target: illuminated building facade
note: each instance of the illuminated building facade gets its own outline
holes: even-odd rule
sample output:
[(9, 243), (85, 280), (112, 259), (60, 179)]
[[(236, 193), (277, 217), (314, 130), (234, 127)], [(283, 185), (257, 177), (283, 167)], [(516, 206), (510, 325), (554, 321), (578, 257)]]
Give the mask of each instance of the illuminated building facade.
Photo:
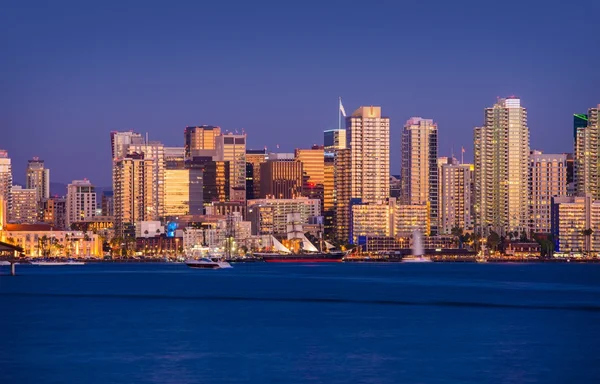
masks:
[(245, 201), (246, 197), (246, 135), (230, 134), (220, 135), (216, 137), (216, 156), (215, 160), (220, 161), (225, 161), (229, 162), (229, 171), (230, 169), (229, 179), (230, 193), (229, 191), (230, 200), (235, 201)]
[(562, 197), (567, 196), (567, 166), (565, 154), (543, 154), (539, 151), (535, 151), (530, 155), (531, 209), (531, 233), (551, 233), (551, 206), (553, 197)]
[(246, 192), (247, 200), (252, 199), (260, 198), (260, 165), (266, 161), (267, 157), (267, 153), (266, 149), (256, 150), (249, 149), (251, 150), (246, 150)]
[(324, 131), (324, 150), (326, 153), (333, 154), (336, 150), (341, 149), (346, 149), (347, 147), (346, 133), (346, 129), (336, 129)]
[(402, 182), (401, 204), (430, 204), (431, 235), (437, 234), (438, 228), (438, 168), (437, 164), (438, 156), (438, 126), (430, 119), (425, 119), (418, 117), (413, 117), (406, 122), (403, 129), (401, 142), (402, 156), (401, 178)]
[(514, 97), (500, 99), (493, 107), (485, 109), (485, 125), (474, 129), (475, 204), (474, 208), (475, 222), (475, 228), (485, 235), (493, 231), (503, 236), (510, 232), (519, 232), (526, 231), (530, 228), (529, 217), (530, 213), (529, 206), (529, 130), (527, 124), (527, 110), (521, 106), (521, 99)]
[(261, 185), (261, 197), (271, 196), (280, 199), (290, 199), (301, 194), (303, 183), (303, 168), (302, 163), (292, 160), (269, 160), (261, 165), (260, 179)]
[(288, 214), (295, 213), (300, 213), (300, 221), (305, 224), (309, 223), (309, 218), (316, 217), (321, 215), (320, 202), (318, 199), (310, 199), (302, 197), (291, 199), (257, 199), (248, 201), (247, 216), (247, 220), (252, 223), (252, 235), (287, 235)]
[(67, 186), (66, 207), (66, 228), (69, 229), (72, 223), (85, 220), (96, 215), (96, 206), (97, 204), (95, 188), (89, 180), (75, 180)]
[(9, 214), (9, 221), (13, 223), (24, 224), (33, 224), (38, 222), (38, 202), (37, 197), (39, 193), (37, 189), (25, 189), (20, 186), (13, 185), (12, 190), (12, 208)]
[(352, 224), (351, 227), (352, 244), (359, 244), (363, 243), (362, 239), (369, 237), (393, 237), (395, 233), (395, 212), (396, 200), (393, 198), (384, 203), (356, 204), (352, 204), (351, 209)]
[(555, 252), (570, 253), (592, 252), (597, 254), (600, 250), (600, 201), (594, 200), (591, 194), (581, 197), (556, 197), (552, 199), (552, 234), (554, 235), (555, 247)]
[(576, 192), (578, 196), (583, 196), (590, 193), (594, 199), (600, 199), (600, 148), (599, 144), (600, 140), (600, 104), (595, 108), (589, 108), (587, 116), (587, 126), (576, 128), (575, 154)]
[(412, 235), (415, 230), (417, 230), (424, 234), (430, 233), (429, 210), (429, 206), (425, 204), (418, 205), (414, 204), (409, 205), (397, 204), (395, 211), (395, 236), (408, 237)]
[(209, 156), (211, 157), (216, 155), (216, 138), (221, 135), (221, 131), (220, 127), (205, 125), (201, 126), (187, 126), (184, 131), (185, 153), (186, 160), (195, 157)]
[(334, 218), (335, 236), (340, 241), (347, 242), (351, 242), (350, 231), (351, 220), (350, 209), (350, 201), (352, 197), (351, 149), (342, 149), (336, 151), (334, 162), (334, 188), (335, 192), (334, 209)]
[(474, 164), (460, 164), (454, 160), (449, 163), (441, 164), (439, 170), (440, 179), (439, 182), (439, 234), (451, 234), (452, 228), (457, 227), (467, 231), (473, 231), (472, 198)]
[(0, 198), (2, 198), (6, 204), (8, 212), (12, 207), (12, 197), (11, 193), (13, 181), (12, 176), (12, 170), (11, 161), (6, 150), (0, 150)]

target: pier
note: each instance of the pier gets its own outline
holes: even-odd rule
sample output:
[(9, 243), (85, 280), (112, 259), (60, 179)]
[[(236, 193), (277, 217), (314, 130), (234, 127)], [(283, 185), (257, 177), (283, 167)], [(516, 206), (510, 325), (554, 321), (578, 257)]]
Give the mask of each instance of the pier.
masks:
[(0, 265), (5, 265), (9, 264), (11, 272), (10, 271), (11, 276), (16, 276), (16, 266), (21, 260), (20, 258), (23, 253), (23, 248), (4, 242), (0, 242)]

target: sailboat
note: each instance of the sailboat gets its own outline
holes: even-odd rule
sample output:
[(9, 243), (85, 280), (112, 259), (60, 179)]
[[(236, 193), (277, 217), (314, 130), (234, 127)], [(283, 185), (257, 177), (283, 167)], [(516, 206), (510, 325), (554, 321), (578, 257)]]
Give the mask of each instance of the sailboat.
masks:
[(422, 240), (422, 235), (420, 231), (416, 230), (413, 233), (413, 243), (411, 248), (412, 250), (412, 256), (404, 256), (401, 261), (404, 262), (418, 263), (427, 262), (432, 262), (431, 258), (427, 256), (424, 256), (424, 252)]
[(293, 252), (285, 246), (273, 236), (270, 237), (273, 243), (274, 252), (264, 253), (256, 253), (255, 255), (262, 258), (266, 262), (294, 262), (298, 263), (327, 262), (341, 262), (346, 253), (342, 252), (335, 252), (331, 251), (334, 247), (330, 244), (325, 242), (328, 252), (324, 252), (316, 247), (304, 234), (300, 213), (289, 213), (287, 216), (287, 238), (292, 244), (298, 246), (298, 250)]

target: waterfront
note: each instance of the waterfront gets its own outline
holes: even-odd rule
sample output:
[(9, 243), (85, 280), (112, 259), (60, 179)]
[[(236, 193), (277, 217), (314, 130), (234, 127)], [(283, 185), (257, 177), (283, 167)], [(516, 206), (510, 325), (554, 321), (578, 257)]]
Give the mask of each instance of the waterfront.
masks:
[(232, 270), (196, 271), (179, 264), (135, 264), (101, 263), (82, 266), (48, 267), (21, 265), (17, 277), (7, 276), (7, 267), (0, 267), (0, 328), (3, 332), (3, 346), (0, 350), (0, 383), (114, 383), (299, 382), (466, 383), (594, 382), (599, 380), (600, 265), (582, 264), (378, 264), (278, 265), (261, 263), (237, 264)]

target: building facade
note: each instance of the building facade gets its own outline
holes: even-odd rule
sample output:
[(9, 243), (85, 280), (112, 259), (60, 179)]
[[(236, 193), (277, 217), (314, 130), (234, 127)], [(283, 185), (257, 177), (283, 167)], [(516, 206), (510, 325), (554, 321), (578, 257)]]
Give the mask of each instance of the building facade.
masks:
[(556, 197), (552, 199), (552, 233), (554, 237), (555, 245), (555, 251), (563, 253), (592, 253), (597, 254), (600, 250), (600, 201), (594, 200), (591, 194), (585, 196), (569, 197)]
[(9, 214), (9, 221), (13, 223), (22, 224), (33, 224), (39, 221), (38, 214), (38, 208), (39, 206), (37, 198), (39, 191), (36, 189), (27, 189), (14, 185), (12, 188), (12, 208)]
[[(44, 161), (36, 157), (31, 160), (29, 160), (26, 172), (26, 189), (34, 189), (38, 192), (36, 198), (39, 204), (49, 197), (50, 193), (50, 169), (45, 168)], [(37, 208), (40, 209), (41, 205)]]
[(4, 201), (9, 212), (12, 208), (12, 197), (11, 193), (13, 181), (12, 176), (12, 171), (11, 160), (6, 150), (0, 150), (0, 196)]
[(474, 164), (460, 164), (454, 161), (450, 161), (452, 162), (440, 165), (439, 173), (440, 177), (439, 184), (439, 234), (451, 234), (452, 228), (457, 227), (467, 231), (473, 231), (472, 198)]
[(395, 233), (395, 215), (396, 199), (390, 199), (384, 203), (352, 204), (351, 209), (352, 224), (351, 227), (352, 244), (359, 244), (364, 243), (363, 239), (370, 237), (394, 237)]
[(336, 151), (334, 162), (334, 189), (335, 193), (334, 204), (334, 218), (335, 236), (339, 241), (346, 242), (351, 242), (350, 231), (351, 220), (350, 209), (350, 203), (352, 196), (351, 149), (342, 149)]
[(600, 111), (600, 104), (595, 108), (589, 108), (587, 116), (587, 126), (576, 128), (575, 152), (576, 192), (578, 196), (583, 196), (589, 193), (595, 199), (600, 199), (600, 168), (598, 164), (600, 164), (600, 119), (599, 115)]
[(567, 166), (565, 154), (543, 154), (538, 151), (533, 151), (530, 156), (531, 220), (531, 233), (551, 233), (551, 206), (553, 197), (562, 197), (567, 196)]
[(301, 195), (303, 183), (303, 168), (302, 163), (292, 160), (269, 160), (261, 165), (260, 176), (261, 190), (260, 197), (274, 197), (280, 199), (289, 199)]
[(424, 234), (430, 233), (429, 210), (429, 206), (425, 204), (420, 205), (414, 204), (409, 205), (401, 204), (397, 204), (395, 211), (395, 235), (401, 237), (410, 237), (414, 231), (419, 231)]
[(225, 161), (229, 162), (230, 174), (229, 172), (230, 200), (235, 201), (245, 201), (246, 197), (246, 135), (230, 134), (220, 135), (216, 137), (216, 156), (215, 160), (220, 161)]
[(246, 192), (247, 200), (252, 199), (256, 199), (260, 197), (260, 165), (266, 161), (267, 157), (267, 153), (266, 149), (257, 150), (247, 149), (246, 152)]
[(216, 152), (216, 138), (221, 135), (221, 131), (220, 127), (205, 125), (201, 126), (187, 126), (184, 131), (185, 155), (186, 159), (188, 159), (199, 156), (215, 156)]
[(97, 202), (95, 188), (93, 184), (88, 180), (75, 180), (67, 186), (66, 207), (66, 228), (69, 229), (72, 223), (88, 220), (87, 219), (96, 215), (96, 208)]
[(324, 150), (326, 153), (333, 154), (336, 150), (343, 149), (347, 149), (347, 142), (346, 129), (336, 129), (324, 131)]
[(257, 199), (248, 201), (247, 214), (247, 220), (251, 222), (253, 235), (278, 235), (282, 236), (287, 234), (288, 214), (299, 213), (301, 222), (307, 224), (310, 218), (320, 216), (321, 212), (320, 201), (317, 199), (310, 199), (303, 197), (290, 199)]
[(437, 165), (438, 153), (438, 126), (430, 119), (425, 119), (418, 117), (413, 117), (406, 122), (402, 134), (401, 146), (402, 150), (402, 160), (401, 175), (402, 183), (401, 204), (430, 204), (431, 235), (437, 234), (438, 228), (438, 169)]
[(515, 231), (520, 232), (529, 230), (529, 130), (527, 124), (527, 110), (521, 106), (521, 99), (514, 97), (500, 99), (493, 107), (485, 109), (485, 125), (474, 129), (475, 204), (474, 209), (476, 229), (484, 234), (494, 231), (502, 236)]

